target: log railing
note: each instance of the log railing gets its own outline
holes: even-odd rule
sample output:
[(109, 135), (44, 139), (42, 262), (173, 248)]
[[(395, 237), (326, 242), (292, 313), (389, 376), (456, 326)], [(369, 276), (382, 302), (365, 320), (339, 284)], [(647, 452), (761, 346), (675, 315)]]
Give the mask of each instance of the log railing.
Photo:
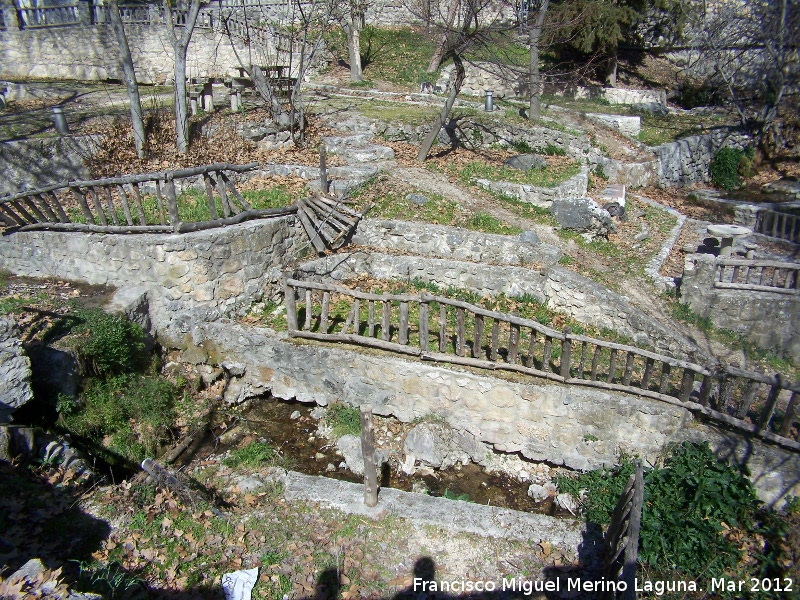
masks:
[(769, 292), (794, 295), (800, 294), (800, 264), (761, 260), (727, 259), (718, 259), (714, 281), (714, 287), (719, 288)]
[(81, 20), (77, 3), (71, 5), (49, 6), (44, 6), (32, 8), (18, 8), (17, 10), (20, 21), (26, 28), (31, 28), (57, 26), (80, 24)]
[[(140, 174), (88, 181), (74, 181), (0, 198), (0, 221), (15, 231), (42, 230), (75, 231), (106, 233), (180, 233), (224, 226), (252, 219), (278, 216), (296, 212), (297, 206), (273, 209), (253, 209), (236, 188), (228, 174), (248, 171), (256, 168), (257, 164), (239, 165), (218, 163), (210, 165), (171, 171)], [(201, 221), (182, 220), (182, 211), (176, 181), (201, 177), (205, 187), (209, 218)]]
[[(360, 345), (415, 356), (421, 359), (494, 370), (512, 371), (566, 383), (635, 394), (683, 407), (716, 421), (799, 451), (800, 446), (794, 429), (800, 383), (789, 383), (778, 375), (772, 377), (725, 366), (709, 369), (695, 362), (692, 353), (685, 361), (638, 348), (575, 334), (567, 327), (560, 331), (532, 320), (493, 311), (453, 299), (427, 294), (373, 294), (332, 284), (286, 279), (285, 288), (288, 333), (294, 337)], [(790, 398), (778, 412), (779, 403), (787, 394)]]
[(767, 236), (784, 240), (794, 243), (800, 243), (800, 217), (787, 213), (770, 210), (758, 210), (754, 231)]

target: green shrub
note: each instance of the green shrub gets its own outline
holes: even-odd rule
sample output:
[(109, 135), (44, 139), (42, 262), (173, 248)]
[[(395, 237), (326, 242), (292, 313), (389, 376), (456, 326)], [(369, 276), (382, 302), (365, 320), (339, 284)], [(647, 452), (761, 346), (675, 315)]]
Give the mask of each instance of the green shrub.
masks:
[[(777, 566), (775, 541), (783, 532), (773, 513), (762, 510), (751, 483), (738, 469), (718, 460), (707, 445), (688, 442), (674, 448), (663, 467), (646, 470), (645, 489), (639, 552), (639, 560), (653, 569), (673, 570), (686, 575), (701, 573), (710, 578), (729, 573), (739, 565), (744, 545), (734, 542), (726, 533), (736, 528), (748, 536), (768, 539), (756, 569), (760, 575)], [(599, 470), (586, 473), (577, 478), (559, 477), (557, 483), (559, 490), (577, 497), (585, 490), (583, 509), (588, 522), (607, 524), (625, 484), (634, 469), (631, 459), (623, 459), (621, 465), (611, 470)]]
[(277, 454), (274, 449), (267, 441), (254, 441), (243, 447), (235, 450), (224, 460), (224, 464), (230, 467), (236, 467), (255, 468), (272, 462)]
[(347, 435), (360, 435), (361, 429), (360, 410), (356, 407), (341, 403), (333, 403), (328, 406), (325, 418), (327, 423), (332, 428), (334, 436), (338, 438)]
[(103, 376), (135, 372), (147, 363), (144, 341), (144, 332), (138, 325), (127, 320), (124, 316), (108, 314), (99, 309), (76, 311), (75, 315), (83, 322), (75, 331), (77, 337), (73, 339), (72, 343), (78, 355), (79, 360), (87, 373)]
[(181, 388), (161, 377), (133, 374), (117, 374), (103, 379), (89, 378), (78, 401), (60, 395), (57, 407), (63, 424), (73, 434), (96, 441), (102, 440), (104, 445), (125, 458), (137, 462), (148, 456), (155, 456), (162, 444), (172, 440), (171, 432), (176, 416), (175, 405), (181, 394)]
[(752, 160), (753, 156), (752, 148), (745, 151), (729, 147), (720, 149), (714, 156), (710, 165), (709, 170), (712, 181), (715, 186), (725, 189), (729, 191), (741, 186), (743, 178), (752, 177), (754, 173)]

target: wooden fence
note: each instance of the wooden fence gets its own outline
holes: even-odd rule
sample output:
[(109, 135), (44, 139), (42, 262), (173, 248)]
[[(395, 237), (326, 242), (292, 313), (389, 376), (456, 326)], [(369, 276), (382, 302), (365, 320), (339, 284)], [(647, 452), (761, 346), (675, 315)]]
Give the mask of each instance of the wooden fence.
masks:
[(791, 242), (796, 244), (800, 243), (800, 217), (787, 213), (768, 210), (758, 210), (754, 232)]
[(794, 295), (800, 294), (800, 264), (761, 260), (727, 259), (717, 259), (717, 269), (714, 279), (714, 287), (719, 288), (769, 292)]
[(636, 596), (635, 582), (638, 552), (638, 546), (643, 505), (644, 487), (643, 469), (641, 462), (637, 461), (634, 473), (630, 477), (611, 517), (611, 521), (604, 537), (604, 547), (602, 565), (604, 580), (612, 582), (624, 581), (627, 586), (620, 596), (614, 591), (606, 591), (602, 597), (609, 600), (619, 597), (624, 600), (635, 600)]
[[(88, 181), (74, 181), (0, 198), (0, 221), (17, 231), (40, 230), (78, 231), (108, 233), (180, 233), (224, 226), (252, 219), (279, 216), (296, 212), (296, 205), (284, 208), (254, 210), (235, 187), (227, 173), (245, 172), (256, 168), (257, 164), (237, 165), (219, 163), (210, 165), (165, 172), (139, 174)], [(210, 220), (187, 222), (181, 220), (181, 208), (175, 181), (199, 177), (203, 178)], [(149, 194), (148, 203), (142, 199)]]
[[(493, 311), (453, 299), (427, 294), (372, 294), (337, 285), (289, 279), (285, 283), (285, 293), (288, 333), (295, 337), (361, 345), (418, 357), (422, 359), (487, 369), (512, 371), (561, 382), (635, 394), (683, 407), (721, 423), (758, 436), (797, 451), (800, 447), (792, 428), (797, 414), (797, 399), (800, 383), (788, 383), (780, 375), (770, 376), (748, 372), (727, 366), (710, 369), (694, 362), (694, 356), (681, 360), (641, 349), (572, 333), (568, 327), (560, 331), (532, 320)], [(776, 409), (785, 389), (790, 397), (784, 411), (776, 417)]]
[(58, 26), (80, 24), (81, 20), (78, 4), (70, 4), (72, 5), (44, 6), (32, 8), (25, 7), (17, 9), (17, 13), (19, 21), (25, 28), (34, 28)]

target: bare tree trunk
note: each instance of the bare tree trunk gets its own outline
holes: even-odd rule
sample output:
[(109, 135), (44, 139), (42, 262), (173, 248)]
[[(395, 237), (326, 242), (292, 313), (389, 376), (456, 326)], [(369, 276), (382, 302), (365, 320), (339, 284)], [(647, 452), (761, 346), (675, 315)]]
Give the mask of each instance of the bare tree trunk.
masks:
[(544, 20), (549, 4), (549, 0), (541, 0), (536, 18), (529, 30), (530, 59), (529, 70), (529, 87), (530, 101), (528, 118), (532, 121), (538, 121), (541, 117), (541, 97), (543, 89), (542, 81), (539, 66), (539, 48)]
[(129, 98), (134, 139), (137, 155), (140, 159), (144, 158), (144, 146), (146, 140), (141, 103), (131, 54), (123, 24), (120, 17), (117, 0), (109, 0), (109, 12), (113, 29), (118, 43), (120, 54), (120, 61), (123, 71), (126, 86)]
[(186, 82), (186, 63), (188, 48), (197, 19), (200, 7), (200, 0), (191, 0), (186, 16), (185, 24), (181, 36), (177, 36), (170, 0), (164, 0), (163, 4), (167, 21), (167, 29), (175, 57), (174, 69), (175, 89), (174, 97), (175, 101), (174, 109), (176, 128), (176, 148), (179, 153), (184, 154), (188, 151), (189, 143), (189, 125), (187, 105)]
[(448, 37), (448, 32), (452, 27), (456, 17), (460, 3), (460, 0), (451, 0), (446, 18), (445, 28), (427, 69), (426, 73), (433, 73), (438, 70), (441, 63), (445, 47)]
[(608, 59), (606, 75), (605, 79), (605, 83), (607, 87), (616, 87), (617, 81), (618, 60), (616, 48), (613, 55)]
[(455, 77), (451, 86), (449, 95), (441, 111), (433, 125), (430, 132), (423, 141), (417, 157), (418, 162), (424, 162), (439, 132), (446, 122), (465, 78), (465, 70), (461, 57), (457, 54), (453, 54), (453, 59), (455, 67)]
[(351, 77), (352, 82), (363, 82), (363, 73), (360, 52), (360, 32), (363, 26), (363, 22), (357, 14), (351, 14), (349, 18), (350, 22), (346, 23), (344, 27), (347, 37), (348, 49)]

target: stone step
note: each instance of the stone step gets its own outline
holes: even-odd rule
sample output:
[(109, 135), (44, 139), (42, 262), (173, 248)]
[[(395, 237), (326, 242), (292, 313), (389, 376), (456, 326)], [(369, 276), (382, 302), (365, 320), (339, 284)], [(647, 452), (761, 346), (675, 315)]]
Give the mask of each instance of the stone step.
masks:
[(388, 160), (393, 160), (395, 157), (394, 151), (389, 147), (376, 145), (368, 145), (368, 146), (352, 148), (343, 148), (335, 154), (341, 157), (346, 161), (352, 163), (365, 163)]
[(346, 148), (362, 148), (371, 145), (372, 141), (372, 135), (367, 133), (345, 136), (331, 136), (323, 138), (323, 142), (327, 151), (333, 153), (340, 153), (341, 149)]

